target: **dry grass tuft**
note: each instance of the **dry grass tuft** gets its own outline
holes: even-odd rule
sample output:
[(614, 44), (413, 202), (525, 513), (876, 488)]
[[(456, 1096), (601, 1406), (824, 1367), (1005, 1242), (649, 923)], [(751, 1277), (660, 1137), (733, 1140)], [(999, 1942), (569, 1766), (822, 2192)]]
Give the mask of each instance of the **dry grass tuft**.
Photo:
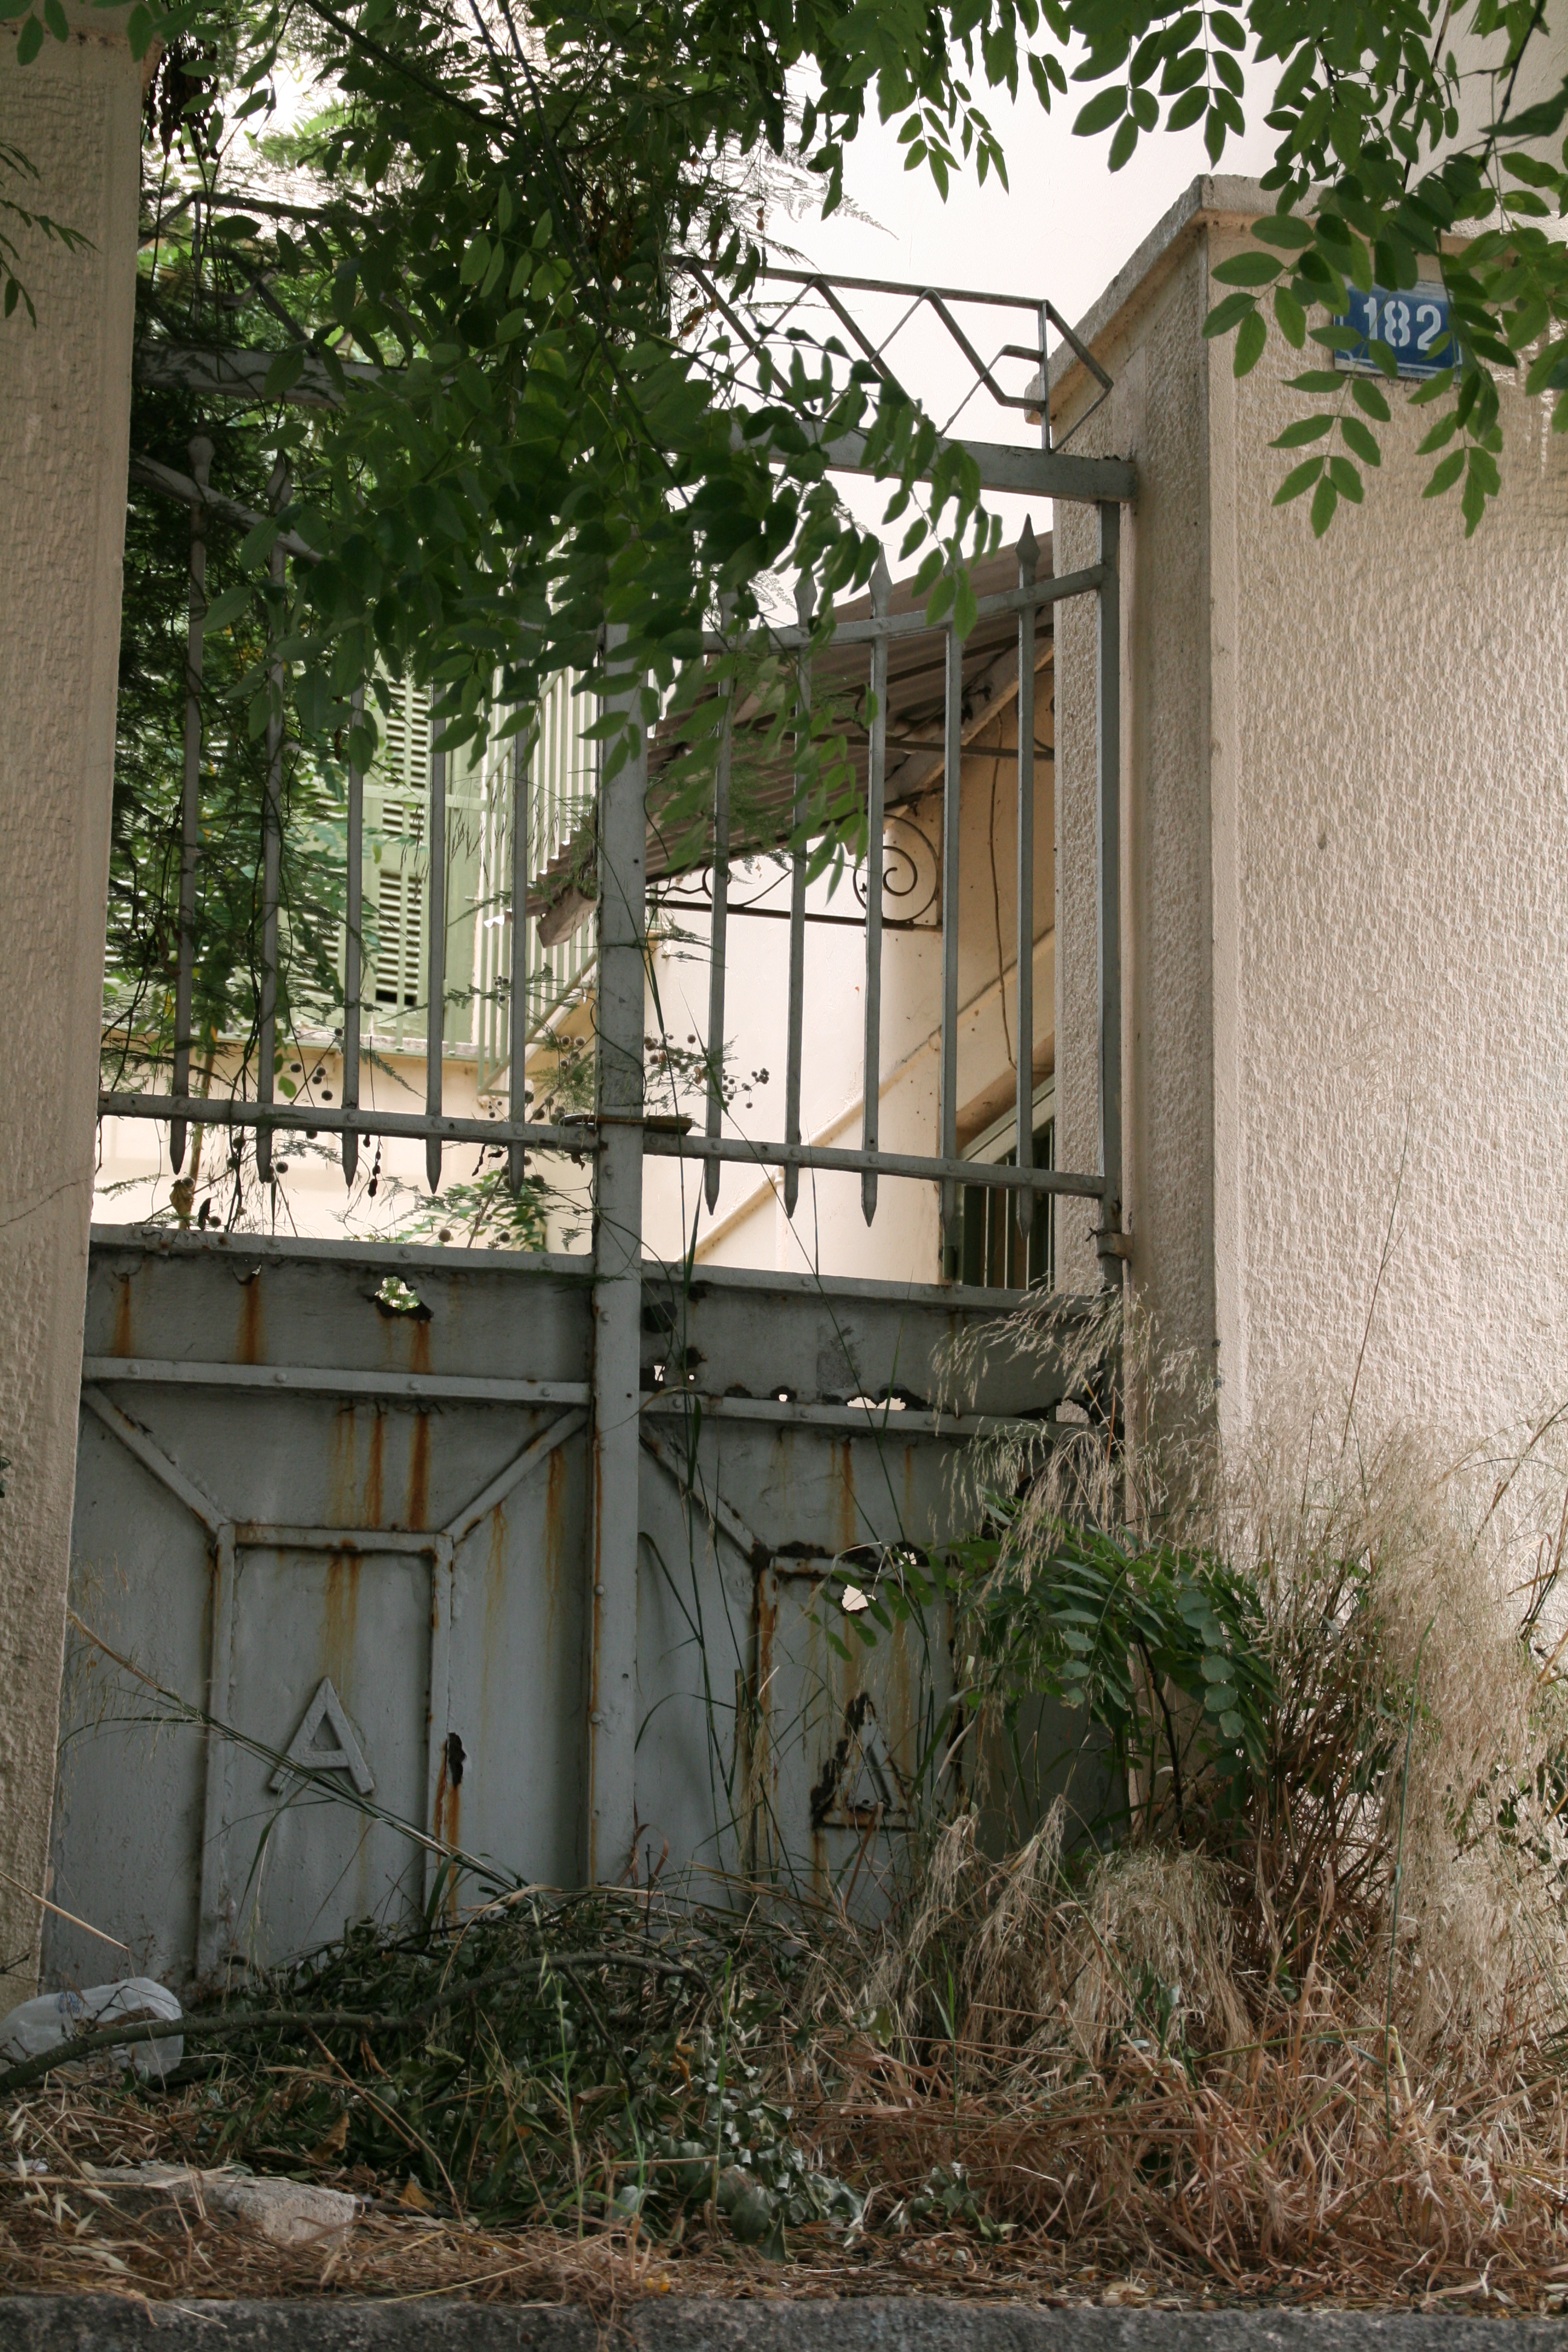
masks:
[[(1222, 1460), (1184, 1368), (1160, 1370), (1145, 1352), (1146, 1391), (1163, 1382), (1171, 1435), (1127, 1458), (1091, 1419), (1044, 1473), (1026, 1464), (997, 1570), (1026, 1592), (1073, 1519), (1115, 1528), (1130, 1558), (1158, 1539), (1242, 1571), (1258, 1592), (1272, 1691), (1262, 1757), (1239, 1783), (1205, 1766), (1197, 1718), (1180, 1719), (1184, 1811), (1156, 1776), (1112, 1852), (1064, 1852), (1061, 1808), (1017, 1854), (987, 1858), (967, 1820), (943, 1831), (912, 1899), (867, 1953), (849, 2007), (869, 2022), (812, 2110), (825, 2160), (843, 2165), (854, 2150), (887, 2221), (962, 2209), (1018, 2245), (1063, 2242), (1074, 2263), (1184, 2287), (1376, 2301), (1489, 2299), (1552, 2309), (1568, 2291), (1568, 1709), (1556, 1636), (1568, 1507), (1534, 1437), (1509, 1465), (1445, 1461), (1406, 1432), (1367, 1444), (1345, 1405), (1279, 1415), (1236, 1461)], [(1150, 1754), (1164, 1736), (1151, 1703)]]

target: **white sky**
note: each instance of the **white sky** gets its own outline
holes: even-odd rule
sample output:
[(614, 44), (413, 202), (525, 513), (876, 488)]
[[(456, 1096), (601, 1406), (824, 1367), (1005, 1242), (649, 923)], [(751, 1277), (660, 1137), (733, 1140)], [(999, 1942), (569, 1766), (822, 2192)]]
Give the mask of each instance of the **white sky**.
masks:
[[(1010, 186), (978, 185), (973, 169), (952, 184), (945, 205), (925, 168), (906, 173), (894, 130), (869, 123), (848, 154), (846, 191), (871, 222), (834, 218), (778, 225), (777, 233), (818, 267), (856, 275), (1047, 298), (1075, 325), (1192, 179), (1211, 170), (1199, 126), (1181, 134), (1145, 133), (1127, 166), (1113, 175), (1106, 167), (1111, 135), (1075, 139), (1069, 126), (1091, 90), (1075, 84), (1047, 117), (1027, 86), (1014, 105), (1003, 91), (980, 97), (1006, 152)], [(942, 424), (968, 386), (966, 365), (936, 328), (915, 346), (913, 326), (889, 356), (918, 348), (908, 380)], [(1229, 141), (1218, 168), (1226, 173), (1259, 173), (1268, 166), (1277, 137), (1261, 121), (1268, 100), (1249, 74), (1247, 137)], [(971, 404), (953, 430), (977, 438), (1021, 443), (1037, 437), (1020, 411), (1002, 412), (982, 394)], [(1032, 342), (1026, 313), (982, 312), (969, 318), (972, 338), (987, 360), (1001, 341)], [(863, 522), (879, 521), (882, 497), (870, 483), (842, 483), (847, 499)], [(1028, 509), (1023, 501), (993, 499), (1012, 538)], [(1011, 362), (1005, 388), (1022, 391), (1028, 370)], [(884, 332), (898, 312), (884, 305), (876, 312)], [(1049, 528), (1049, 511), (1033, 516), (1037, 531)], [(869, 332), (874, 306), (868, 301), (860, 315)]]

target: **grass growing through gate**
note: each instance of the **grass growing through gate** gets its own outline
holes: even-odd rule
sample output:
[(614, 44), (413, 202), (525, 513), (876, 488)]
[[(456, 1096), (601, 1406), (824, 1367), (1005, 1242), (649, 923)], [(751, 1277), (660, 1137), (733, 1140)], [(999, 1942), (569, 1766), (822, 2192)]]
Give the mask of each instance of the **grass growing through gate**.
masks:
[(362, 2247), (331, 2257), (339, 2284), (463, 2284), (489, 2294), (583, 2286), (562, 2248), (608, 2248), (624, 2283), (743, 2286), (762, 2261), (793, 2291), (927, 2283), (1138, 2299), (1164, 2293), (1552, 2308), (1568, 2289), (1568, 1720), (1560, 1610), (1568, 1507), (1553, 1420), (1503, 1465), (1446, 1461), (1405, 1433), (1368, 1444), (1343, 1406), (1280, 1417), (1232, 1462), (1217, 1459), (1176, 1373), (1143, 1366), (1174, 1436), (1129, 1454), (1089, 1421), (1048, 1456), (996, 1451), (972, 1466), (988, 1517), (950, 1561), (971, 1796), (1016, 1772), (1017, 1727), (1046, 1688), (1116, 1745), (1127, 1801), (1089, 1841), (1060, 1803), (1014, 1848), (986, 1852), (973, 1802), (932, 1823), (881, 1922), (740, 1886), (716, 1908), (645, 1890), (561, 1898), (514, 1889), (448, 1921), (443, 1886), (416, 1935), (354, 1934), (296, 1972), (253, 1979), (225, 2011), (244, 2031), (208, 2052), (201, 2076), (163, 2095), (100, 2077), (26, 2085), (8, 2106), (14, 2147), (52, 2171), (0, 2190), (0, 2243), (11, 2278), (58, 2284), (89, 2276), (104, 2232), (143, 2292), (188, 2292), (205, 2238), (98, 2218), (80, 2184), (86, 2148), (248, 2165), (362, 2189), (377, 2200)]

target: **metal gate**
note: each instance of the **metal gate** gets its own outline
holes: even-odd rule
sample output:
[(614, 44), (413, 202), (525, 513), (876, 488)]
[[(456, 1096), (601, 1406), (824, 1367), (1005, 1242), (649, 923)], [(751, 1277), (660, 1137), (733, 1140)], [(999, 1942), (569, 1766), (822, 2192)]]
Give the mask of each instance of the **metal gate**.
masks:
[[(962, 1160), (958, 1142), (960, 775), (966, 736), (964, 643), (950, 618), (942, 638), (942, 945), (939, 1131), (924, 1154), (883, 1151), (878, 1134), (889, 661), (926, 616), (890, 609), (885, 566), (836, 647), (864, 647), (868, 689), (858, 768), (866, 811), (863, 1128), (856, 1149), (800, 1140), (806, 864), (786, 792), (777, 841), (792, 843), (785, 1135), (771, 1141), (728, 1131), (716, 1061), (700, 1127), (649, 1119), (644, 1105), (649, 762), (641, 681), (605, 646), (607, 698), (632, 751), (598, 790), (595, 1112), (570, 1128), (529, 1119), (518, 991), (512, 995), (510, 1118), (454, 1119), (442, 1109), (444, 929), (427, 927), (427, 1108), (398, 1118), (360, 1102), (359, 942), (350, 937), (339, 1105), (275, 1098), (280, 727), (269, 732), (254, 1098), (220, 1101), (190, 1094), (191, 917), (200, 879), (200, 704), (193, 698), (187, 758), (174, 1090), (101, 1097), (105, 1114), (168, 1121), (175, 1168), (196, 1123), (252, 1130), (263, 1175), (278, 1132), (336, 1131), (351, 1171), (363, 1137), (420, 1136), (434, 1189), (447, 1144), (506, 1144), (515, 1182), (530, 1152), (570, 1150), (594, 1165), (592, 1256), (512, 1260), (454, 1252), (100, 1233), (90, 1275), (76, 1538), (76, 1643), (55, 1840), (55, 1903), (125, 1939), (138, 1962), (179, 1975), (237, 1951), (298, 1948), (362, 1911), (395, 1916), (435, 1896), (451, 1848), (532, 1879), (605, 1881), (670, 1868), (775, 1871), (822, 1889), (876, 1872), (910, 1811), (951, 1674), (940, 1625), (868, 1647), (842, 1638), (846, 1601), (952, 1532), (952, 1446), (997, 1415), (1048, 1415), (1061, 1396), (1060, 1365), (996, 1363), (967, 1399), (942, 1393), (955, 1338), (1016, 1301), (938, 1283), (911, 1288), (704, 1270), (696, 1282), (642, 1260), (644, 1157), (701, 1160), (711, 1207), (721, 1161), (775, 1170), (791, 1214), (803, 1170), (856, 1171), (868, 1223), (885, 1183), (935, 1184), (952, 1272), (963, 1187), (1010, 1199), (1026, 1233), (1034, 1203), (1073, 1194), (1093, 1204), (1102, 1278), (1121, 1281), (1120, 513), (1136, 486), (1130, 464), (1051, 449), (964, 442), (984, 487), (1097, 506), (1099, 560), (1073, 576), (1040, 575), (1026, 535), (1014, 587), (980, 601), (978, 617), (1017, 638), (1017, 1143), (1010, 1165)], [(1092, 1169), (1033, 1165), (1032, 979), (1036, 630), (1047, 610), (1077, 596), (1095, 604), (1099, 1154)], [(711, 875), (710, 1041), (725, 1037), (731, 721), (725, 704), (705, 862)], [(530, 927), (526, 757), (514, 761), (513, 953)], [(962, 293), (885, 287), (934, 310), (1004, 407), (1044, 405), (1039, 390), (1005, 396), (952, 317)], [(442, 905), (446, 761), (432, 729), (427, 834), (432, 905)], [(814, 634), (806, 623), (767, 632), (809, 709)], [(48, 1949), (56, 1976), (92, 1967), (93, 1943), (54, 1914)], [(351, 933), (362, 859), (363, 778), (350, 772), (346, 841)], [(203, 484), (142, 466), (138, 477), (204, 510)], [(834, 467), (865, 469), (866, 445), (853, 436), (825, 453)], [(199, 678), (203, 602), (194, 561), (191, 670)], [(1032, 312), (1043, 372), (1048, 304), (1000, 300)], [(841, 292), (809, 279), (841, 317)]]
[[(588, 1811), (606, 1650), (589, 1523), (594, 1286), (581, 1261), (100, 1231), (92, 1250), (74, 1552), (72, 1638), (46, 1964), (52, 1981), (103, 1970), (103, 1948), (61, 1912), (121, 1938), (139, 1967), (181, 1980), (226, 1959), (303, 1949), (360, 1916), (411, 1920), (454, 1849), (524, 1881), (576, 1884), (594, 1848)], [(695, 1281), (649, 1266), (639, 1280), (632, 1492), (637, 1553), (619, 1708), (633, 1724), (624, 1843), (599, 1855), (601, 1877), (758, 1874), (815, 1895), (871, 1893), (937, 1769), (930, 1741), (952, 1687), (942, 1618), (865, 1646), (849, 1622), (859, 1598), (952, 1530), (952, 1451), (998, 1419), (1051, 1411), (1062, 1388), (1037, 1361), (997, 1363), (955, 1410), (954, 1345), (996, 1312), (996, 1295), (723, 1272)]]

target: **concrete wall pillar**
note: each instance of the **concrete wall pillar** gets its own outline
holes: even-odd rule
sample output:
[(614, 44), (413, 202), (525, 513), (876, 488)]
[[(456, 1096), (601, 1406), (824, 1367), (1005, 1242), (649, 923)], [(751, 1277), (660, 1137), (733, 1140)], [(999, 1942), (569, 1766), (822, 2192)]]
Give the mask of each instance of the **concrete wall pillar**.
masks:
[[(1519, 382), (1502, 382), (1504, 495), (1468, 542), (1457, 502), (1420, 496), (1434, 462), (1415, 448), (1432, 418), (1399, 384), (1365, 499), (1314, 541), (1306, 501), (1272, 508), (1288, 460), (1269, 444), (1310, 404), (1286, 383), (1306, 362), (1274, 331), (1259, 366), (1237, 383), (1229, 340), (1203, 340), (1214, 265), (1242, 247), (1268, 200), (1253, 182), (1198, 181), (1106, 292), (1081, 329), (1117, 386), (1072, 446), (1132, 457), (1141, 478), (1125, 558), (1124, 1088), (1132, 1283), (1168, 1346), (1189, 1349), (1220, 1375), (1219, 1424), (1237, 1435), (1289, 1393), (1356, 1391), (1366, 1427), (1413, 1421), (1442, 1444), (1512, 1433), (1568, 1391), (1568, 1230), (1561, 1207), (1568, 1097), (1568, 446)], [(1064, 1165), (1093, 1164), (1093, 636), (1070, 610), (1058, 624), (1058, 1098)], [(1065, 432), (1095, 390), (1077, 362), (1056, 371), (1052, 415)], [(1058, 564), (1089, 562), (1093, 515), (1058, 514)], [(1064, 1283), (1088, 1281), (1087, 1250), (1079, 1241), (1060, 1253)]]
[(36, 329), (20, 305), (0, 327), (0, 1452), (9, 1458), (0, 1522), (0, 2010), (34, 1989), (55, 1775), (94, 1146), (131, 391), (142, 79), (117, 15), (79, 8), (65, 44), (48, 38), (32, 64), (16, 63), (16, 26), (0, 26), (0, 136), (37, 167), (38, 181), (0, 180), (0, 192), (85, 234), (92, 247), (75, 253), (23, 230), (19, 270), (37, 310)]

